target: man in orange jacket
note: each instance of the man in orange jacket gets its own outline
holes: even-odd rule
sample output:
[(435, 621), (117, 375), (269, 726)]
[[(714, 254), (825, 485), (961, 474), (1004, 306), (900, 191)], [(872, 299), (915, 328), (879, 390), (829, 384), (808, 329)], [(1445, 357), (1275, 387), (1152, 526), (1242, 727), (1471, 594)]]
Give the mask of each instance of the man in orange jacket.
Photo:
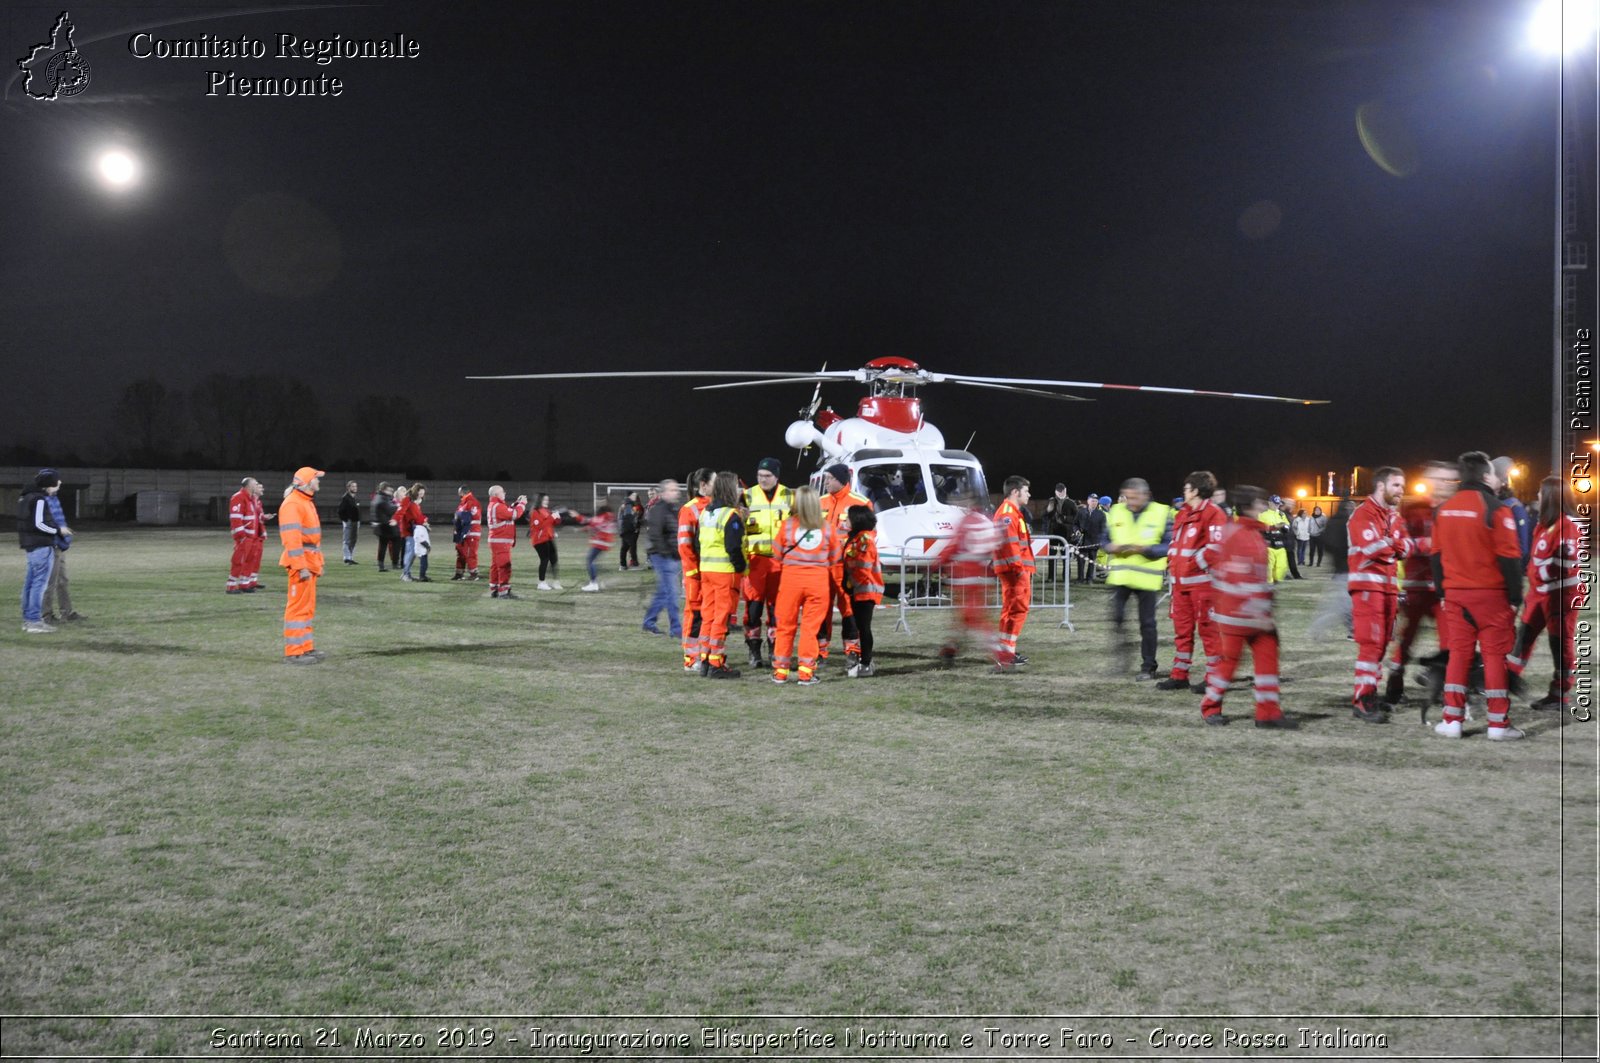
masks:
[(1005, 498), (997, 508), (994, 517), (997, 540), (994, 557), (994, 571), (1000, 582), (1001, 606), (998, 641), (995, 658), (997, 671), (1011, 671), (1027, 660), (1016, 653), (1017, 642), (1031, 606), (1032, 588), (1035, 564), (1026, 509), (1031, 493), (1030, 481), (1020, 476), (1010, 476), (1004, 483)]
[(291, 488), (279, 508), (279, 532), (283, 549), (278, 564), (288, 572), (288, 591), (284, 617), (284, 661), (289, 664), (304, 665), (319, 663), (324, 655), (313, 647), (313, 622), (316, 605), (316, 583), (323, 571), (320, 518), (313, 500), (325, 472), (306, 466), (296, 470)]
[(682, 569), (684, 594), (682, 648), (684, 673), (698, 674), (700, 657), (701, 599), (701, 584), (699, 562), (699, 517), (709, 504), (715, 471), (708, 468), (700, 468), (691, 473), (689, 481), (690, 498), (679, 510), (677, 525), (677, 547)]

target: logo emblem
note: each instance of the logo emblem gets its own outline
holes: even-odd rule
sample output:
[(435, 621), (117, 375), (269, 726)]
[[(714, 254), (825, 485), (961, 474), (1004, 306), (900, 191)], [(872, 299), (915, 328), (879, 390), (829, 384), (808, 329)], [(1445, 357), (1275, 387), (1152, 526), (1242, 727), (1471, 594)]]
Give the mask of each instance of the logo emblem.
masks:
[(73, 41), (74, 26), (67, 11), (62, 11), (52, 29), (50, 40), (32, 47), (28, 54), (17, 60), (24, 77), (22, 86), (29, 97), (46, 101), (77, 95), (87, 87), (91, 73), (90, 66)]

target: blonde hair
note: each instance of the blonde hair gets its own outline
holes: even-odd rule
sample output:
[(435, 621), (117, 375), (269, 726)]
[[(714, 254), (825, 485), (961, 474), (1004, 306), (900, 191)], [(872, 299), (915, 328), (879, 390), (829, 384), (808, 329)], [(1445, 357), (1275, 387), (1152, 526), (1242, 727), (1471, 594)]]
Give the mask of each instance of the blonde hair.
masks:
[(823, 526), (823, 519), (818, 491), (808, 484), (797, 488), (791, 514), (801, 528), (808, 530), (820, 530)]
[(397, 499), (404, 499), (409, 497), (409, 488), (404, 485), (400, 485), (394, 489), (394, 497)]

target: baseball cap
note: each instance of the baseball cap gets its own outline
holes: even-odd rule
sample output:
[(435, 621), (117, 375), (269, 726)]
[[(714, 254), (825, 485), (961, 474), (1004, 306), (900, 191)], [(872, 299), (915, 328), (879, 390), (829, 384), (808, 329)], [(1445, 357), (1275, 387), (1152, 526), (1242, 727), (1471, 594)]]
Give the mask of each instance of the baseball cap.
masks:
[(304, 485), (309, 483), (311, 479), (326, 475), (325, 471), (316, 469), (310, 466), (305, 466), (298, 469), (295, 473), (293, 478), (296, 485)]

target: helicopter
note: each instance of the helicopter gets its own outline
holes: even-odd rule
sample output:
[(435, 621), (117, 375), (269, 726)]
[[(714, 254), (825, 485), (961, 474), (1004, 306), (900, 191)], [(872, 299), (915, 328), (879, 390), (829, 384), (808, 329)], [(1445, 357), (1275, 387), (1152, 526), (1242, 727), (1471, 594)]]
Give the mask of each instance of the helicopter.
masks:
[[(695, 390), (815, 383), (811, 399), (785, 431), (785, 443), (803, 453), (809, 450), (818, 457), (809, 482), (821, 491), (824, 469), (839, 462), (851, 469), (851, 487), (870, 501), (877, 515), (879, 551), (885, 563), (922, 563), (937, 553), (937, 544), (953, 532), (965, 506), (986, 501), (989, 493), (981, 461), (967, 450), (948, 447), (942, 432), (925, 418), (917, 388), (942, 383), (1020, 393), (1058, 401), (1092, 401), (1082, 396), (1043, 389), (1052, 388), (1098, 389), (1269, 401), (1307, 406), (1325, 404), (1326, 400), (1140, 385), (935, 373), (906, 357), (890, 356), (874, 359), (858, 369), (808, 372), (702, 370), (517, 374), (467, 377), (476, 380), (534, 380), (620, 378), (752, 378), (696, 386)], [(864, 384), (868, 389), (850, 418), (821, 405), (821, 386), (827, 382)]]

